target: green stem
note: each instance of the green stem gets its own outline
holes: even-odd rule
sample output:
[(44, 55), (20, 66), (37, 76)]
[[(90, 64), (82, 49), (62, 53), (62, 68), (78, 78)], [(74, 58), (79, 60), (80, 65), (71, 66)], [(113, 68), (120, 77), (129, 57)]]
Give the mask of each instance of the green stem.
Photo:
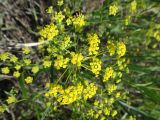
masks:
[(24, 76), (24, 72), (23, 70), (20, 78), (19, 81), (20, 88), (22, 92), (24, 98), (27, 98), (27, 89), (25, 87)]

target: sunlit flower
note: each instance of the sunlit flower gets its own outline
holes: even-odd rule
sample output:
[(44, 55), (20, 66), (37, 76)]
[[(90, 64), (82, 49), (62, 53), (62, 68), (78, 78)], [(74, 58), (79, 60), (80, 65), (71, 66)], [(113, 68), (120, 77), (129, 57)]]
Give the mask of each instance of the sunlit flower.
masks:
[(101, 60), (97, 58), (93, 58), (92, 61), (91, 63), (90, 61), (91, 70), (96, 76), (97, 78), (101, 70), (101, 66), (102, 62)]
[(89, 34), (88, 33), (87, 38), (89, 45), (89, 50), (88, 48), (89, 52), (89, 55), (97, 55), (98, 53), (99, 47), (100, 39), (99, 39), (97, 34)]
[(39, 31), (39, 35), (45, 39), (48, 40), (53, 40), (54, 37), (57, 36), (59, 31), (58, 32), (57, 26), (52, 23), (48, 25), (47, 25), (42, 29)]
[(110, 5), (109, 8), (109, 15), (111, 15), (115, 16), (117, 14), (118, 10), (118, 6), (114, 4), (115, 5)]
[(14, 55), (12, 55), (10, 59), (10, 61), (14, 63), (18, 61), (18, 58)]
[(0, 53), (0, 60), (5, 61), (9, 58), (9, 53), (7, 52), (3, 53)]
[(13, 96), (9, 96), (6, 101), (7, 101), (8, 104), (15, 103), (16, 102), (16, 98)]
[(35, 66), (33, 66), (31, 70), (33, 74), (34, 72), (34, 74), (37, 73), (39, 70), (39, 66), (37, 65)]
[(25, 54), (29, 54), (30, 53), (30, 49), (27, 47), (23, 48), (22, 47), (22, 52)]
[(26, 83), (28, 84), (32, 83), (33, 79), (31, 76), (28, 76), (25, 80)]
[(19, 71), (15, 71), (13, 74), (13, 76), (17, 78), (20, 77), (20, 72)]
[(79, 53), (71, 52), (72, 60), (71, 58), (71, 63), (78, 66), (81, 66), (81, 63), (84, 57), (83, 57), (82, 53)]
[(4, 74), (8, 74), (10, 71), (8, 67), (3, 67), (5, 68), (1, 68), (2, 73)]

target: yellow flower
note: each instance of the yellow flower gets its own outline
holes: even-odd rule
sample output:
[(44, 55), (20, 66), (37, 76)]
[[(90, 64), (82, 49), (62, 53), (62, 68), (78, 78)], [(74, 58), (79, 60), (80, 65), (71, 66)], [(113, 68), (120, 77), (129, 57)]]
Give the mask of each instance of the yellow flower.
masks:
[(14, 55), (12, 55), (10, 59), (10, 61), (14, 63), (18, 61), (18, 58)]
[(111, 116), (114, 117), (117, 115), (117, 111), (115, 110), (114, 109), (111, 113)]
[(13, 76), (17, 78), (21, 76), (20, 75), (19, 71), (15, 71), (13, 74)]
[(58, 3), (57, 4), (58, 6), (62, 6), (63, 4), (63, 0), (59, 0), (57, 1)]
[(127, 120), (136, 120), (136, 117), (134, 116), (129, 116), (129, 119)]
[(2, 106), (0, 106), (0, 113), (3, 113), (5, 110), (6, 109)]
[(103, 77), (103, 82), (104, 82), (108, 81), (111, 76), (112, 76), (114, 71), (112, 67), (107, 67), (105, 71), (105, 73)]
[(158, 41), (160, 41), (160, 31), (158, 30), (152, 33), (154, 34), (152, 36)]
[(94, 113), (93, 109), (89, 109), (88, 111), (88, 115), (92, 117), (93, 117)]
[(106, 118), (104, 116), (99, 119), (101, 120), (105, 120)]
[(109, 108), (105, 108), (104, 110), (104, 114), (107, 116), (111, 115), (110, 114), (110, 112)]
[(62, 42), (61, 46), (62, 48), (63, 49), (67, 49), (65, 48), (69, 47), (72, 42), (70, 39), (70, 36), (66, 36)]
[(99, 105), (99, 101), (97, 100), (94, 101), (94, 106), (98, 106)]
[(72, 21), (74, 26), (77, 28), (82, 28), (85, 24), (85, 16), (80, 13), (79, 15), (72, 17)]
[(52, 17), (52, 21), (59, 22), (59, 23), (63, 21), (62, 20), (66, 17), (62, 14), (61, 10), (60, 12), (56, 13), (58, 12), (55, 12), (55, 16)]
[(45, 69), (46, 68), (50, 67), (52, 62), (48, 60), (44, 60), (46, 61), (43, 61), (43, 65)]
[(16, 70), (20, 70), (21, 69), (21, 65), (17, 65), (14, 67)]
[(49, 14), (53, 13), (53, 6), (52, 6), (48, 7), (49, 8), (45, 11)]
[(50, 89), (45, 93), (45, 97), (53, 97), (51, 96), (56, 97), (57, 97), (58, 92), (59, 94), (63, 94), (64, 92), (63, 88), (61, 87), (63, 86), (58, 85), (54, 86), (53, 84), (51, 85), (52, 84), (49, 85)]
[(72, 57), (71, 62), (73, 64), (79, 66), (81, 66), (81, 63), (84, 57), (83, 57), (82, 53), (77, 53), (77, 54), (74, 52), (72, 52), (70, 53)]
[(15, 103), (16, 102), (16, 98), (13, 96), (9, 96), (6, 101), (7, 101), (8, 104)]
[(91, 70), (96, 76), (97, 78), (101, 70), (101, 66), (102, 62), (101, 60), (97, 58), (93, 58), (92, 61), (91, 63), (90, 61)]
[(58, 32), (57, 26), (52, 23), (48, 25), (47, 25), (42, 29), (39, 31), (39, 35), (45, 39), (49, 40), (53, 40), (54, 37), (57, 36), (59, 31)]
[(137, 4), (136, 0), (133, 0), (131, 3), (131, 12), (134, 13), (136, 12), (137, 8)]
[(117, 92), (115, 95), (116, 98), (119, 98), (121, 94), (119, 93), (121, 92)]
[(108, 91), (109, 96), (111, 93), (117, 89), (117, 87), (114, 83), (113, 85), (109, 85), (107, 89)]
[(31, 60), (29, 59), (24, 59), (24, 62), (26, 66), (31, 64)]
[(97, 55), (98, 53), (99, 47), (100, 39), (99, 39), (97, 34), (89, 34), (87, 35), (87, 39), (88, 41), (90, 46), (89, 47), (89, 55)]
[(30, 50), (27, 46), (26, 48), (22, 48), (22, 52), (25, 54), (29, 54), (30, 52)]
[(39, 70), (39, 66), (37, 65), (35, 66), (33, 66), (31, 70), (33, 74), (34, 72), (34, 74), (37, 73)]
[(109, 8), (109, 15), (111, 15), (115, 16), (117, 14), (118, 10), (118, 6), (114, 4), (115, 5), (110, 5)]
[(108, 102), (108, 105), (112, 105), (115, 101), (115, 99), (114, 98), (110, 98)]
[(28, 76), (25, 80), (26, 83), (28, 84), (32, 83), (33, 79), (31, 76)]
[(54, 65), (56, 69), (58, 69), (59, 70), (62, 66), (62, 68), (66, 68), (67, 66), (68, 61), (69, 63), (69, 58), (65, 58), (65, 60), (62, 55), (58, 55), (56, 60), (55, 61)]
[(114, 55), (116, 50), (116, 45), (112, 42), (114, 41), (108, 40), (107, 45), (108, 46), (106, 46), (109, 52), (110, 56)]
[(69, 19), (68, 17), (66, 21), (67, 25), (71, 25), (72, 23), (72, 18), (70, 16)]
[(8, 74), (10, 71), (8, 67), (3, 67), (5, 68), (1, 68), (2, 73), (4, 74)]
[(124, 21), (126, 26), (130, 23), (131, 19), (131, 18), (130, 14), (128, 17), (127, 15)]
[(3, 53), (0, 53), (0, 60), (5, 61), (9, 58), (9, 53), (7, 52)]
[(62, 94), (62, 95), (58, 97), (58, 101), (59, 101), (61, 105), (68, 104), (70, 104), (77, 100), (81, 98), (81, 95), (83, 90), (83, 86), (80, 84), (75, 85), (77, 86), (70, 86), (64, 90), (64, 94)]
[(125, 55), (126, 51), (126, 45), (122, 42), (118, 42), (117, 47), (117, 51), (118, 57), (121, 57)]
[(94, 83), (91, 83), (87, 85), (87, 86), (83, 91), (83, 96), (84, 100), (86, 100), (93, 97), (95, 95), (98, 88), (95, 84), (94, 86)]

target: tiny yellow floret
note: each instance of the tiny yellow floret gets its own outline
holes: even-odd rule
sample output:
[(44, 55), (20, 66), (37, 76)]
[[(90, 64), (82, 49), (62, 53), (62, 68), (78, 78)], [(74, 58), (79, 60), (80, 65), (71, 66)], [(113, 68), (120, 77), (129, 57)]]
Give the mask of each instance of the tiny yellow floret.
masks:
[(2, 73), (4, 74), (8, 74), (10, 71), (8, 67), (3, 67), (5, 68), (1, 68)]
[(31, 76), (28, 76), (25, 80), (26, 83), (28, 84), (32, 83), (33, 79)]
[(6, 101), (7, 101), (8, 104), (15, 103), (16, 102), (16, 98), (13, 96), (9, 96)]

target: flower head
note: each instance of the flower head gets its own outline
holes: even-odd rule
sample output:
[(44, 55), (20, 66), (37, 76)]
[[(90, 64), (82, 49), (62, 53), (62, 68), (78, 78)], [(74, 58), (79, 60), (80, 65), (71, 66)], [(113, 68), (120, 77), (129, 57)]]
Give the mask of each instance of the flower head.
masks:
[(43, 65), (45, 69), (46, 68), (50, 67), (52, 62), (48, 60), (44, 60), (46, 61), (43, 61)]
[(61, 23), (62, 21), (65, 17), (62, 13), (61, 11), (59, 12), (55, 12), (55, 16), (52, 17), (52, 21), (57, 21), (55, 22)]
[(66, 68), (67, 66), (68, 61), (69, 63), (69, 58), (65, 58), (61, 55), (58, 55), (56, 60), (55, 61), (54, 65), (56, 69), (58, 69), (59, 70), (62, 66), (62, 68)]
[(136, 0), (133, 0), (131, 3), (131, 12), (134, 13), (136, 12), (137, 8), (137, 4)]
[(9, 96), (7, 100), (6, 100), (8, 104), (15, 103), (16, 102), (16, 98), (13, 96)]
[(10, 71), (8, 67), (3, 67), (5, 68), (1, 68), (2, 73), (4, 74), (8, 74)]
[(78, 66), (81, 66), (81, 63), (84, 57), (83, 57), (82, 53), (79, 53), (71, 52), (72, 60), (71, 58), (71, 63)]
[(72, 21), (74, 26), (77, 28), (82, 28), (85, 24), (85, 16), (84, 15), (80, 13), (81, 14), (79, 14), (76, 16), (72, 17)]
[(39, 66), (37, 65), (35, 66), (33, 66), (31, 70), (33, 74), (34, 72), (34, 74), (37, 73), (39, 70)]
[(112, 67), (107, 67), (105, 71), (104, 77), (103, 78), (103, 82), (104, 82), (108, 81), (111, 76), (112, 76), (114, 71)]
[(14, 55), (12, 55), (10, 59), (10, 61), (14, 63), (18, 61), (18, 58)]
[(5, 61), (9, 58), (9, 53), (7, 52), (3, 53), (0, 53), (0, 60)]
[(31, 76), (28, 76), (25, 80), (26, 83), (28, 84), (32, 83), (33, 79)]
[(96, 78), (99, 74), (101, 70), (101, 66), (102, 62), (101, 60), (97, 58), (93, 58), (92, 62), (90, 62), (91, 69), (92, 71), (96, 76)]
[(58, 32), (57, 26), (52, 23), (48, 25), (47, 25), (42, 29), (39, 31), (40, 36), (44, 38), (45, 39), (49, 40), (53, 40), (54, 37), (57, 36), (59, 31)]
[(87, 38), (89, 45), (89, 55), (97, 55), (98, 53), (99, 47), (100, 39), (99, 39), (97, 34), (89, 34), (88, 33)]
[(114, 55), (116, 50), (116, 45), (112, 42), (114, 41), (109, 40), (107, 43), (107, 46), (106, 46), (109, 52), (110, 56)]
[(109, 15), (111, 15), (115, 16), (117, 14), (118, 10), (118, 6), (114, 4), (115, 5), (110, 5), (109, 8)]
[(30, 53), (30, 49), (27, 47), (23, 48), (22, 47), (22, 52), (25, 54), (29, 54)]
[(121, 57), (125, 55), (126, 51), (126, 45), (122, 42), (118, 42), (117, 47), (117, 51), (118, 57)]
[(15, 71), (13, 74), (13, 76), (17, 78), (20, 77), (20, 72), (19, 71)]
[(3, 113), (5, 110), (6, 109), (2, 106), (0, 106), (0, 113)]

